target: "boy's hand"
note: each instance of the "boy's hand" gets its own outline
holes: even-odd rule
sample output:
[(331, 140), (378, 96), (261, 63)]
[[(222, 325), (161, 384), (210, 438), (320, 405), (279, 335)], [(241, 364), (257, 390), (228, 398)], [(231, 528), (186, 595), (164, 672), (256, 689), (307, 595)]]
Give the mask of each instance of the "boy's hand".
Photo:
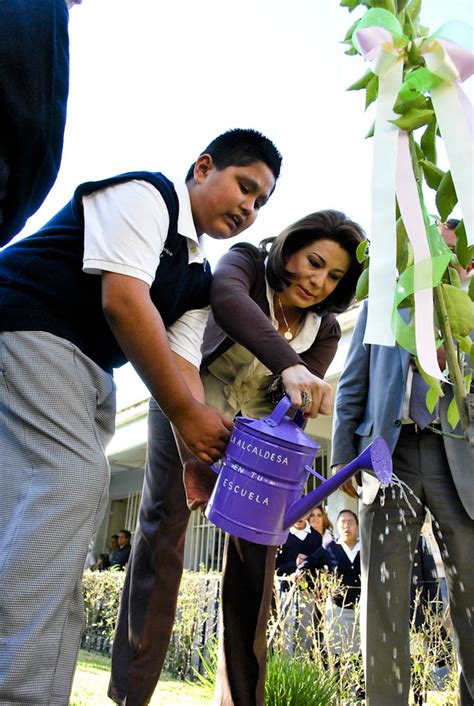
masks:
[(284, 369), (281, 374), (283, 385), (287, 394), (291, 401), (293, 406), (302, 409), (304, 416), (314, 418), (321, 414), (331, 414), (332, 410), (332, 388), (328, 383), (312, 374), (303, 364), (297, 364)]
[(234, 424), (222, 414), (213, 408), (193, 400), (184, 412), (173, 416), (172, 421), (189, 450), (199, 459), (209, 464), (222, 457), (230, 437), (230, 433)]

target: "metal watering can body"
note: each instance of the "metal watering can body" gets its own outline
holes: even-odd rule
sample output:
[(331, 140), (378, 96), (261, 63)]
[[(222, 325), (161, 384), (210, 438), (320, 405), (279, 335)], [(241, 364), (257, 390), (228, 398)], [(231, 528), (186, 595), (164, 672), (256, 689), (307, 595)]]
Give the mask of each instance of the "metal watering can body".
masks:
[[(238, 537), (260, 544), (269, 545), (280, 545), (286, 541), (290, 527), (341, 485), (362, 466), (353, 467), (357, 459), (327, 481), (311, 468), (320, 446), (300, 429), (304, 422), (302, 412), (297, 412), (293, 421), (285, 416), (291, 406), (290, 400), (285, 396), (278, 404), (270, 416), (260, 421), (238, 416), (234, 423), (234, 429), (219, 468), (213, 467), (219, 475), (206, 508), (206, 515), (209, 520), (222, 529)], [(364, 463), (370, 455), (372, 444), (377, 448), (376, 456), (382, 460), (375, 465), (384, 469), (382, 482), (389, 482), (391, 475), (391, 455), (383, 439), (376, 439), (364, 453)], [(311, 472), (323, 481), (320, 486), (302, 498), (307, 478)], [(366, 468), (374, 467), (369, 463)]]

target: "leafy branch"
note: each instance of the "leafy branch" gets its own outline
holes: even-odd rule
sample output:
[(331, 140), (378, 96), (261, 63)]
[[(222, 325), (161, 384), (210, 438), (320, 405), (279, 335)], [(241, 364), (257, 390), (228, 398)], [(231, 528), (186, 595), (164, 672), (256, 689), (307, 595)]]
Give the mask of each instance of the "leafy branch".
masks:
[[(426, 65), (422, 47), (430, 31), (420, 23), (421, 0), (341, 0), (341, 6), (352, 12), (361, 8), (366, 14), (377, 9), (384, 11), (388, 28), (392, 35), (394, 46), (403, 55), (403, 82), (393, 109), (398, 116), (392, 123), (409, 134), (410, 153), (432, 258), (447, 263), (439, 273), (439, 281), (433, 282), (433, 294), (436, 314), (434, 323), (436, 344), (444, 347), (449, 381), (453, 384), (454, 398), (448, 409), (448, 420), (453, 428), (460, 422), (466, 438), (474, 445), (474, 421), (472, 417), (472, 371), (470, 360), (474, 355), (474, 345), (471, 338), (474, 327), (474, 277), (462, 281), (474, 257), (474, 247), (468, 247), (464, 224), (462, 219), (456, 229), (456, 242), (455, 253), (450, 253), (437, 228), (432, 225), (425, 203), (423, 188), (434, 190), (439, 222), (446, 222), (459, 201), (450, 171), (441, 169), (437, 162), (437, 141), (441, 139), (430, 93), (443, 83), (443, 79), (431, 72)], [(402, 218), (397, 210), (397, 266), (399, 278), (413, 270), (413, 253)], [(378, 99), (379, 77), (369, 69), (347, 89), (365, 91), (365, 109)], [(368, 270), (370, 263), (370, 247), (359, 248), (357, 255), (364, 268), (358, 283), (356, 295), (359, 300), (368, 296)], [(443, 392), (439, 382), (420, 370), (430, 387), (427, 397), (427, 407), (432, 410)], [(342, 42), (347, 46), (346, 55), (358, 54), (353, 34), (361, 23), (360, 17), (348, 30)], [(414, 297), (412, 291), (404, 300), (397, 302), (400, 308), (409, 308), (412, 321), (414, 314)], [(366, 137), (373, 137), (374, 131), (373, 125)]]

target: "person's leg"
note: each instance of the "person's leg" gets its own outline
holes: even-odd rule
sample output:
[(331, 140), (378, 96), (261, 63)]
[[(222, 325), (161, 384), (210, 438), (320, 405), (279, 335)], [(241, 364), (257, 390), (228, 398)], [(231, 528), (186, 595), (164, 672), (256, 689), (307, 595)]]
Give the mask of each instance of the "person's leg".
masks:
[(461, 669), (460, 689), (462, 706), (472, 706), (474, 699), (474, 652), (472, 648), (474, 605), (474, 571), (472, 558), (474, 554), (474, 521), (469, 518), (459, 498), (450, 473), (441, 438), (433, 436), (430, 440), (430, 449), (431, 457), (427, 456), (423, 469), (423, 480), (428, 506), (435, 519), (434, 529), (445, 566), (454, 639)]
[[(362, 587), (360, 620), (361, 624), (361, 638), (364, 661), (367, 706), (402, 706), (407, 705), (410, 685), (409, 614), (410, 590), (413, 556), (425, 514), (424, 510), (412, 497), (411, 501), (416, 514), (415, 518), (404, 503), (400, 501), (398, 490), (394, 495), (389, 488), (385, 496), (385, 505), (380, 505), (380, 493), (370, 506), (362, 505), (359, 513), (361, 546), (361, 579)], [(412, 488), (417, 496), (422, 496), (418, 446), (418, 437), (406, 435), (403, 430), (393, 456), (394, 473)], [(405, 512), (405, 524), (401, 521), (400, 510)]]
[(173, 628), (180, 581), (182, 574), (185, 536), (190, 514), (186, 505), (181, 463), (170, 424), (153, 399), (150, 404), (148, 448), (144, 482), (139, 514), (139, 522), (135, 536), (120, 608), (112, 652), (112, 668), (109, 696), (118, 703), (125, 703), (129, 706), (140, 706), (148, 703), (159, 679)]
[(214, 703), (223, 706), (263, 706), (264, 700), (266, 653), (266, 630), (272, 595), (276, 548), (256, 544), (231, 536), (226, 536), (222, 585), (222, 602), (220, 626), (218, 676)]
[(68, 703), (83, 622), (81, 579), (90, 538), (101, 519), (106, 504), (109, 480), (109, 469), (104, 450), (112, 435), (115, 421), (115, 388), (112, 378), (66, 341), (40, 332), (0, 333), (0, 444), (1, 448), (0, 539), (0, 693), (4, 703), (31, 703), (36, 705), (61, 706)]

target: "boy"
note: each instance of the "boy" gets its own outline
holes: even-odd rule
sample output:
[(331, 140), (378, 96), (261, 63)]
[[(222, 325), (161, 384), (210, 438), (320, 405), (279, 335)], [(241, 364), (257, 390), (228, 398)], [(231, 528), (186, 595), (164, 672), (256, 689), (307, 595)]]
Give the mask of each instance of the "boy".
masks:
[[(2, 455), (2, 493), (0, 505), (2, 591), (0, 597), (1, 634), (0, 667), (0, 701), (67, 705), (82, 626), (81, 576), (90, 537), (101, 520), (107, 500), (109, 471), (104, 451), (114, 431), (115, 397), (112, 369), (131, 361), (191, 452), (205, 462), (219, 457), (225, 447), (232, 423), (215, 410), (204, 405), (199, 373), (201, 335), (206, 321), (211, 272), (200, 249), (199, 236), (204, 233), (220, 239), (236, 236), (250, 225), (273, 192), (282, 158), (271, 141), (253, 130), (232, 130), (216, 138), (197, 159), (183, 185), (173, 184), (160, 173), (134, 172), (78, 187), (71, 202), (36, 234), (6, 248), (0, 255), (0, 432)], [(38, 551), (33, 561), (31, 545)]]

